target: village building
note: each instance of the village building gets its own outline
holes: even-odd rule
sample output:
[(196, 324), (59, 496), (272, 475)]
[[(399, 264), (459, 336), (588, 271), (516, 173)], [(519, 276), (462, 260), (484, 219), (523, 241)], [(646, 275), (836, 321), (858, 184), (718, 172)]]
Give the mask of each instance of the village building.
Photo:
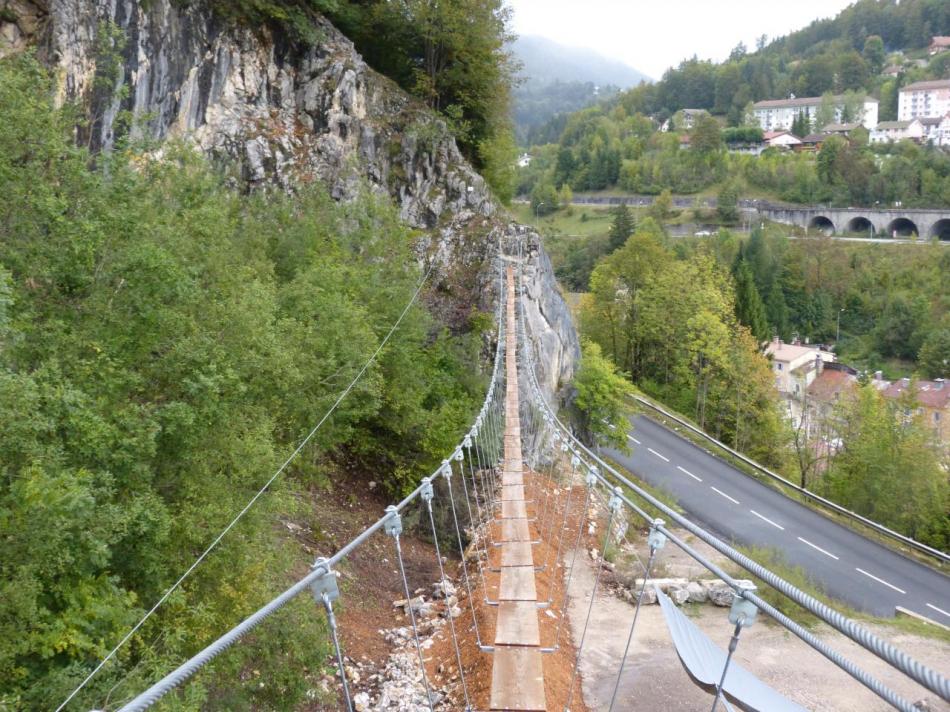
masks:
[(691, 130), (695, 125), (700, 116), (708, 114), (708, 111), (701, 109), (690, 109), (686, 108), (681, 110), (679, 114), (680, 121), (675, 125), (680, 129)]
[(934, 36), (929, 47), (929, 55), (935, 55), (946, 51), (950, 51), (950, 36)]
[(942, 117), (950, 113), (950, 79), (925, 81), (910, 84), (902, 88), (899, 93), (898, 110), (898, 120), (907, 121), (917, 118)]
[(870, 143), (882, 143), (895, 142), (908, 139), (919, 142), (923, 140), (925, 131), (922, 121), (917, 119), (902, 121), (890, 121), (880, 122), (870, 133)]
[(784, 150), (788, 150), (792, 149), (796, 146), (801, 144), (801, 140), (789, 131), (783, 130), (777, 131), (768, 131), (763, 134), (763, 140), (768, 147), (777, 148)]
[[(820, 97), (793, 98), (788, 99), (759, 101), (753, 105), (753, 112), (763, 131), (790, 130), (798, 116), (805, 115), (813, 126), (824, 99)], [(871, 129), (878, 124), (879, 102), (875, 99), (868, 97), (863, 102), (860, 114), (856, 119), (866, 128)], [(835, 122), (842, 122), (847, 102), (844, 96), (835, 96), (834, 100), (835, 106)]]
[(884, 397), (893, 400), (899, 400), (910, 390), (917, 404), (915, 413), (905, 409), (901, 416), (909, 419), (915, 415), (922, 417), (925, 424), (932, 429), (936, 439), (945, 444), (950, 444), (950, 387), (944, 379), (911, 381), (908, 377), (892, 382), (883, 392)]
[(836, 358), (834, 353), (814, 346), (797, 343), (788, 344), (775, 337), (766, 347), (765, 353), (771, 361), (777, 391), (784, 397), (789, 418), (796, 425), (802, 416), (802, 403), (805, 398), (806, 390), (823, 371), (826, 364), (835, 362)]

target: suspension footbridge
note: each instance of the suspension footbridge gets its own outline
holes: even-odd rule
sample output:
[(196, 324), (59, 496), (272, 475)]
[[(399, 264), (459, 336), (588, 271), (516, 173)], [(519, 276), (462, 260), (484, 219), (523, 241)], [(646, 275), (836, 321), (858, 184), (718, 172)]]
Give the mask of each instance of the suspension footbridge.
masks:
[[(536, 337), (528, 331), (520, 290), (521, 256), (499, 254), (498, 259), (497, 347), (490, 383), (483, 405), (469, 430), (442, 464), (401, 501), (390, 506), (376, 521), (332, 555), (317, 559), (307, 575), (121, 707), (124, 712), (147, 710), (299, 595), (309, 593), (326, 616), (328, 641), (333, 647), (342, 709), (357, 709), (345, 666), (347, 631), (338, 621), (336, 608), (347, 603), (336, 576), (352, 553), (372, 539), (385, 539), (393, 554), (409, 620), (409, 646), (418, 661), (418, 680), (424, 691), (422, 710), (511, 710), (530, 711), (583, 709), (578, 672), (588, 644), (589, 623), (605, 567), (597, 565), (589, 597), (573, 630), (567, 625), (568, 593), (580, 553), (592, 545), (603, 562), (611, 544), (633, 529), (646, 530), (648, 554), (641, 562), (633, 616), (629, 626), (616, 632), (627, 640), (623, 654), (611, 662), (616, 671), (609, 709), (630, 709), (630, 701), (617, 698), (622, 679), (636, 672), (628, 659), (642, 604), (661, 549), (672, 544), (724, 582), (733, 592), (728, 625), (733, 634), (727, 651), (719, 649), (657, 590), (678, 655), (691, 681), (708, 692), (712, 709), (802, 710), (768, 687), (732, 660), (744, 629), (766, 616), (895, 709), (915, 712), (915, 703), (893, 689), (892, 679), (908, 679), (920, 692), (950, 702), (950, 683), (945, 676), (758, 564), (690, 519), (669, 508), (580, 441), (549, 404), (536, 374)], [(412, 601), (418, 583), (406, 569), (401, 540), (409, 526), (431, 538), (445, 600), (443, 615), (449, 648), (435, 660)], [(696, 548), (691, 540), (699, 540), (887, 664), (889, 677), (880, 680), (830, 644), (777, 609), (756, 587), (738, 579)], [(458, 673), (455, 683), (438, 688), (434, 670), (453, 665)], [(452, 548), (462, 552), (458, 571), (444, 563), (442, 553)], [(452, 577), (458, 584), (457, 607), (449, 599)]]

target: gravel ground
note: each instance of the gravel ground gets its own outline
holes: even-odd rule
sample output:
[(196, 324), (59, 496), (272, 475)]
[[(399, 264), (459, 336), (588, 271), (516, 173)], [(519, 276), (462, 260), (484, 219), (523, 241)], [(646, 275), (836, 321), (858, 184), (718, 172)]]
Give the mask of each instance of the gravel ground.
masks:
[[(810, 710), (875, 712), (893, 709), (879, 698), (788, 631), (762, 619), (744, 632), (734, 659), (786, 697)], [(662, 710), (669, 712), (704, 710), (712, 704), (712, 697), (691, 682), (677, 658), (659, 606), (643, 606), (614, 709), (621, 710)], [(635, 607), (601, 588), (597, 594), (580, 664), (585, 699), (591, 710), (607, 710)], [(829, 627), (820, 626), (814, 632), (911, 702), (926, 701), (928, 710), (950, 711), (950, 706), (911, 681), (872, 654), (855, 645)], [(884, 626), (869, 626), (873, 632), (887, 639), (912, 656), (943, 672), (950, 670), (950, 644), (896, 631)], [(575, 639), (580, 640), (595, 575), (595, 564), (584, 551), (579, 553), (571, 587), (570, 617)], [(727, 620), (728, 609), (695, 604), (689, 609), (692, 620), (724, 650), (733, 630)], [(670, 569), (683, 576), (682, 562), (670, 562)]]

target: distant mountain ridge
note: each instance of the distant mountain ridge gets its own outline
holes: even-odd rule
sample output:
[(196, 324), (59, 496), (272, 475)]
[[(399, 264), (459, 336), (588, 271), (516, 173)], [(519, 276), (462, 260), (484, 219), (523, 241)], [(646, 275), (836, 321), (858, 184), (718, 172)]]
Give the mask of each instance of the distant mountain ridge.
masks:
[(618, 91), (638, 85), (642, 81), (650, 81), (649, 77), (622, 62), (604, 57), (592, 50), (565, 46), (544, 37), (528, 35), (517, 38), (510, 49), (522, 64), (519, 85), (513, 90), (513, 115), (518, 142), (523, 145), (556, 141), (563, 127), (563, 119), (569, 114), (596, 104), (616, 95)]
[(566, 46), (544, 37), (533, 35), (518, 36), (512, 46), (513, 52), (523, 65), (521, 74), (525, 79), (541, 82), (592, 82), (598, 85), (614, 85), (624, 89), (635, 86), (642, 81), (653, 81), (646, 74), (620, 61), (608, 58), (590, 49)]

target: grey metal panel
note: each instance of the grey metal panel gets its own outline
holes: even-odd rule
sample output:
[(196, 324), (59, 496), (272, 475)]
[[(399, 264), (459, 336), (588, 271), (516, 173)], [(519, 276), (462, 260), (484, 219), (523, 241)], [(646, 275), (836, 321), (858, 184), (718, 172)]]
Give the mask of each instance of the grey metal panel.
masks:
[[(717, 647), (659, 588), (654, 587), (678, 655), (686, 671), (697, 685), (713, 693), (719, 681), (726, 658), (726, 652)], [(732, 660), (723, 688), (724, 694), (741, 709), (747, 712), (806, 712), (804, 708), (788, 700)]]

